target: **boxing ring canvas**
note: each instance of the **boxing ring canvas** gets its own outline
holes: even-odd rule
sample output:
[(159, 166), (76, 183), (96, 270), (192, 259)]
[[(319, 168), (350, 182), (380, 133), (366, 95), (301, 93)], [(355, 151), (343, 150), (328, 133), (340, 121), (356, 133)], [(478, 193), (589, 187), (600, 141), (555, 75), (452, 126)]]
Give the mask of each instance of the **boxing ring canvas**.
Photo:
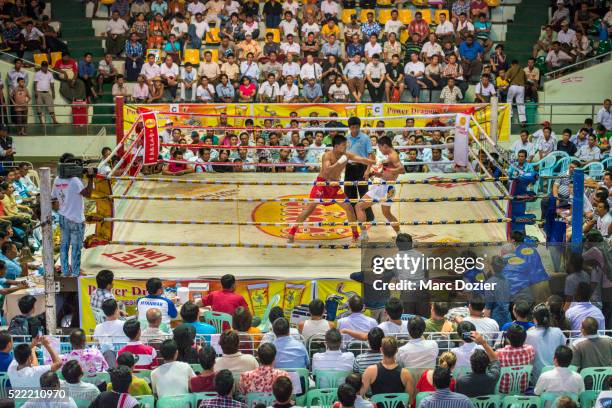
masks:
[[(242, 225), (155, 224), (114, 222), (113, 241), (183, 242), (225, 244), (284, 244), (286, 240), (284, 233), (290, 226), (272, 226), (248, 225), (253, 222), (271, 222), (290, 223), (297, 217), (303, 204), (298, 202), (257, 202), (259, 198), (307, 198), (311, 185), (243, 185), (185, 184), (152, 181), (135, 181), (126, 195), (133, 196), (167, 196), (225, 198), (229, 201), (184, 201), (114, 200), (115, 218), (140, 220), (239, 221)], [(101, 269), (112, 269), (119, 278), (148, 278), (154, 276), (167, 279), (190, 278), (214, 278), (226, 273), (233, 273), (239, 278), (285, 279), (290, 278), (318, 279), (325, 278), (347, 278), (350, 273), (360, 270), (360, 249), (207, 247), (127, 245), (111, 245), (83, 249), (82, 267), (87, 275), (94, 275)], [(391, 209), (400, 221), (415, 221), (495, 218), (503, 217), (493, 201), (456, 202), (450, 201), (423, 202), (394, 202)], [(402, 232), (410, 233), (417, 242), (476, 242), (505, 240), (505, 224), (500, 223), (484, 224), (438, 225), (402, 225)], [(395, 198), (448, 198), (469, 196), (483, 197), (483, 188), (490, 184), (488, 191), (496, 191), (492, 183), (438, 183), (434, 184), (405, 184), (396, 186), (398, 193)], [(231, 182), (260, 181), (313, 183), (316, 173), (219, 173), (211, 174), (204, 173), (182, 176), (178, 178), (209, 179)], [(350, 226), (313, 226), (309, 225), (297, 232), (296, 243), (327, 244), (351, 243)], [(307, 222), (342, 222), (346, 220), (343, 210), (337, 205), (320, 206)], [(371, 226), (369, 230), (370, 241), (392, 241), (395, 233), (390, 226)], [(441, 174), (424, 173), (401, 175), (400, 180), (429, 178), (474, 177), (474, 174)], [(128, 181), (118, 181), (113, 188), (115, 194), (125, 191)], [(374, 205), (376, 221), (386, 221), (380, 210), (380, 205)], [(231, 198), (249, 198), (253, 202), (235, 202)], [(497, 202), (504, 209), (505, 202)]]

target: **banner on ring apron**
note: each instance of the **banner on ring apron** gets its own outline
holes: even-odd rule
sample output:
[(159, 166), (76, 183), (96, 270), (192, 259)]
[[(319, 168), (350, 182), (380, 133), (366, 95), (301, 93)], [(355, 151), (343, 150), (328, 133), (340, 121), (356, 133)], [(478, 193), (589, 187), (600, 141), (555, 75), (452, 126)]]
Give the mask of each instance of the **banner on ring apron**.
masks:
[(143, 144), (144, 152), (143, 165), (153, 165), (158, 162), (159, 146), (159, 139), (157, 119), (155, 112), (147, 112), (142, 114), (142, 120), (144, 124), (144, 140)]
[[(227, 121), (229, 126), (242, 127), (248, 116), (253, 119), (255, 126), (263, 126), (265, 117), (283, 118), (273, 120), (274, 124), (288, 125), (290, 121), (289, 117), (293, 112), (299, 117), (307, 117), (315, 111), (320, 117), (330, 116), (334, 112), (340, 117), (358, 116), (364, 120), (363, 126), (376, 126), (376, 120), (368, 121), (368, 117), (435, 114), (458, 113), (464, 113), (471, 109), (475, 110), (473, 115), (476, 120), (486, 132), (490, 134), (490, 105), (484, 104), (456, 104), (452, 105), (429, 103), (362, 103), (350, 104), (326, 103), (316, 104), (298, 103), (294, 104), (186, 104), (124, 105), (124, 131), (127, 132), (140, 113), (151, 111), (173, 112), (159, 116), (158, 126), (167, 126), (169, 121), (174, 125), (201, 127), (219, 125), (218, 115), (224, 113), (230, 116)], [(498, 122), (498, 141), (507, 141), (510, 134), (510, 115), (509, 105), (500, 103)], [(405, 126), (405, 119), (385, 119), (385, 125), (389, 127), (398, 127)], [(415, 120), (415, 126), (427, 126), (433, 118)], [(200, 114), (213, 115), (210, 117), (192, 116), (188, 114)], [(182, 132), (188, 136), (192, 130), (187, 128)], [(231, 116), (246, 116), (237, 118)], [(448, 120), (442, 117), (442, 122)], [(235, 132), (240, 133), (240, 129)]]

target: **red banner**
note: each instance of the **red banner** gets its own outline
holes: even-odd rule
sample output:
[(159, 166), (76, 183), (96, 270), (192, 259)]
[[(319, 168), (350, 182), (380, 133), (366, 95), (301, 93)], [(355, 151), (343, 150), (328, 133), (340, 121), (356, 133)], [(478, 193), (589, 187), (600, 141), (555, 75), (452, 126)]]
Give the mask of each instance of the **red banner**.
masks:
[(144, 126), (144, 141), (143, 145), (144, 153), (144, 159), (143, 161), (144, 165), (150, 165), (158, 163), (159, 145), (159, 139), (156, 116), (155, 112), (146, 112), (141, 115)]

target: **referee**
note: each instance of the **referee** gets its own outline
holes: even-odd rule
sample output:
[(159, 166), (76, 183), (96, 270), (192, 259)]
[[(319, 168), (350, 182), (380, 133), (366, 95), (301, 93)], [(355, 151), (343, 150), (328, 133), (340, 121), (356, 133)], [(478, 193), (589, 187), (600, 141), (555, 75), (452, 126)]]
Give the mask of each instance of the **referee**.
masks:
[[(352, 117), (348, 119), (349, 133), (347, 138), (348, 144), (347, 151), (356, 155), (374, 160), (376, 160), (376, 156), (371, 144), (370, 138), (360, 130), (361, 120), (357, 117)], [(345, 181), (363, 181), (365, 172), (367, 168), (366, 165), (349, 161), (346, 167), (345, 174)], [(361, 198), (367, 193), (368, 189), (367, 185), (354, 186), (354, 185), (349, 186), (345, 185), (344, 188), (345, 193), (349, 199), (356, 199)], [(371, 207), (365, 210), (367, 221), (373, 221), (375, 218)], [(355, 207), (356, 203), (352, 203), (352, 206)]]

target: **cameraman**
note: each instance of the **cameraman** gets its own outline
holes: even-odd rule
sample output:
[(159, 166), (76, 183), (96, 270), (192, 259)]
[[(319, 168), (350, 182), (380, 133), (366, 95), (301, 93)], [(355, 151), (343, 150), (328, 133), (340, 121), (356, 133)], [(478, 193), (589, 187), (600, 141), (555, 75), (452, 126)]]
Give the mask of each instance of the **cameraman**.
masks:
[[(61, 239), (60, 246), (60, 251), (61, 273), (63, 277), (73, 276), (78, 277), (80, 273), (80, 266), (81, 254), (84, 238), (85, 219), (84, 210), (84, 197), (90, 198), (93, 188), (93, 180), (95, 176), (95, 172), (87, 172), (88, 183), (85, 187), (80, 177), (75, 176), (67, 178), (56, 177), (53, 184), (52, 194), (52, 198), (58, 200), (59, 204), (59, 219)], [(65, 153), (60, 157), (59, 164), (77, 163), (76, 157), (69, 153)], [(70, 246), (72, 248), (71, 257), (71, 261), (69, 264), (68, 254)]]

